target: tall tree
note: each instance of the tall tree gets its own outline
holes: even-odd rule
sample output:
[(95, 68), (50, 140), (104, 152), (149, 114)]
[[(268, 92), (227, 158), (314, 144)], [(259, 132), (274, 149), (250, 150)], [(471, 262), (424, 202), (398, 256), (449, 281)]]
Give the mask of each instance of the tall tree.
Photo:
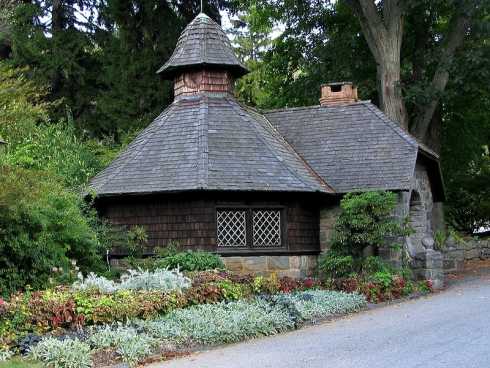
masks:
[[(457, 49), (461, 47), (466, 36), (471, 30), (470, 26), (474, 18), (483, 15), (482, 1), (437, 1), (415, 0), (410, 1), (386, 0), (379, 2), (372, 0), (346, 0), (358, 17), (362, 30), (377, 65), (378, 75), (380, 106), (388, 116), (422, 140), (427, 141), (429, 130), (440, 101), (441, 96), (448, 84), (450, 68), (455, 56)], [(442, 9), (447, 25), (445, 30), (431, 40), (437, 44), (438, 52), (438, 61), (431, 75), (426, 75), (428, 83), (427, 88), (431, 90), (432, 96), (422, 105), (418, 105), (410, 125), (410, 119), (406, 112), (401, 85), (401, 60), (402, 42), (404, 35), (404, 24), (407, 13), (415, 11), (417, 16), (423, 19), (432, 12), (436, 12)], [(415, 30), (415, 35), (420, 41), (427, 40), (434, 36), (431, 29), (422, 23), (422, 27)], [(414, 72), (420, 71), (426, 65), (414, 65)]]

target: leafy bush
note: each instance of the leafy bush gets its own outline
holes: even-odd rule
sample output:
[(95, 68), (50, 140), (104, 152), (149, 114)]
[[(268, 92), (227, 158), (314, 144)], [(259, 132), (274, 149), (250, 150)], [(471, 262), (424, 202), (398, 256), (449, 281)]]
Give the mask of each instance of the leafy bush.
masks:
[(197, 251), (185, 251), (170, 255), (164, 258), (158, 259), (155, 262), (156, 267), (174, 269), (178, 268), (183, 271), (201, 271), (217, 269), (223, 269), (224, 265), (219, 255), (207, 252)]
[(338, 254), (351, 255), (355, 259), (359, 259), (362, 255), (365, 248), (369, 246), (376, 248), (385, 243), (388, 237), (395, 237), (408, 235), (408, 230), (404, 225), (392, 218), (392, 213), (397, 203), (396, 194), (391, 192), (373, 191), (374, 192), (354, 193), (349, 193), (345, 195), (341, 202), (342, 213), (338, 217), (335, 227), (332, 250)]
[(82, 270), (95, 269), (101, 265), (101, 239), (94, 228), (95, 216), (83, 212), (84, 205), (79, 195), (64, 188), (55, 180), (47, 175), (12, 167), (0, 166), (0, 227), (0, 290), (4, 296), (28, 284), (37, 289), (44, 287), (59, 273), (53, 271), (63, 270), (62, 274), (73, 268), (71, 260), (75, 259)]
[(390, 266), (389, 268), (384, 261), (379, 257), (373, 256), (369, 256), (362, 260), (361, 267), (361, 272), (365, 275), (371, 275), (376, 273), (390, 270)]
[(45, 363), (47, 365), (52, 365), (61, 368), (87, 368), (91, 367), (91, 351), (89, 345), (77, 339), (70, 339), (60, 340), (50, 337), (44, 339), (31, 349), (31, 356), (35, 359)]
[(76, 135), (73, 121), (37, 125), (35, 129), (30, 134), (26, 134), (22, 140), (18, 144), (11, 148), (5, 158), (8, 164), (13, 165), (27, 169), (47, 171), (63, 181), (65, 185), (71, 188), (77, 188), (87, 183), (90, 178), (103, 168), (102, 164), (94, 153), (91, 147), (79, 139)]
[(319, 262), (319, 269), (326, 277), (331, 278), (341, 278), (349, 276), (351, 273), (355, 272), (355, 265), (353, 257), (350, 255), (340, 255), (335, 252), (331, 251), (320, 257)]

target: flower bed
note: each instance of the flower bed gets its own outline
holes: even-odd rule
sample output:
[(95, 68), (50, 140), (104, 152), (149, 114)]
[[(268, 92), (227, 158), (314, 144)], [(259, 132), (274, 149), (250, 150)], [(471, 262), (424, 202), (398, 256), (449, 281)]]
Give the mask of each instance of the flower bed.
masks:
[(114, 352), (118, 359), (133, 366), (147, 357), (161, 350), (162, 346), (173, 346), (188, 347), (197, 344), (212, 344), (227, 343), (276, 334), (297, 327), (298, 323), (326, 317), (361, 310), (367, 303), (362, 295), (323, 290), (312, 290), (310, 291), (299, 291), (292, 294), (277, 294), (270, 297), (256, 297), (244, 300), (198, 305), (183, 309), (174, 310), (162, 318), (154, 320), (136, 320), (124, 325), (107, 325), (89, 329), (80, 337), (61, 339), (46, 337), (30, 350), (30, 356), (37, 360), (60, 367), (83, 368), (92, 366), (92, 356), (96, 351)]
[(411, 290), (400, 275), (376, 275), (367, 280), (353, 277), (341, 279), (322, 284), (314, 279), (294, 280), (289, 277), (237, 275), (222, 271), (189, 272), (185, 275), (177, 270), (156, 269), (152, 271), (129, 271), (118, 283), (92, 274), (80, 279), (70, 287), (62, 286), (44, 291), (19, 293), (12, 295), (8, 302), (0, 301), (0, 360), (9, 358), (12, 352), (23, 354), (49, 365), (71, 368), (97, 366), (99, 361), (108, 362), (123, 361), (133, 366), (150, 355), (165, 352), (176, 353), (176, 346), (189, 347), (198, 344), (219, 344), (274, 334), (297, 327), (302, 323), (357, 311), (366, 305), (366, 300), (378, 301), (388, 297), (398, 297)]

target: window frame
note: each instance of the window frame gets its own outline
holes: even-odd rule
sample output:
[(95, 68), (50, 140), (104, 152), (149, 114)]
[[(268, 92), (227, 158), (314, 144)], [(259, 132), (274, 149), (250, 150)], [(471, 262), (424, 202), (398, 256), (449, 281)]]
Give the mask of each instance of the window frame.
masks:
[[(224, 205), (216, 205), (215, 210), (216, 228), (216, 247), (219, 253), (228, 253), (254, 251), (257, 252), (282, 252), (288, 249), (287, 226), (287, 207), (282, 205), (265, 205), (255, 204), (251, 205), (243, 204), (228, 204)], [(253, 241), (253, 210), (280, 210), (280, 224), (281, 246), (254, 246)], [(246, 211), (245, 219), (246, 235), (246, 246), (218, 246), (218, 210), (242, 211)]]

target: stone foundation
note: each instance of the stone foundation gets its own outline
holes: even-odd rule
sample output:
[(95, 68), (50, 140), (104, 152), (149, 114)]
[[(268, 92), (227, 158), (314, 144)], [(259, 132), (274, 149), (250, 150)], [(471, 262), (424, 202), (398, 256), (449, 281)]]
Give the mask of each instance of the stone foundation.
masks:
[(414, 275), (416, 279), (423, 280), (431, 280), (434, 289), (441, 289), (444, 285), (443, 262), (443, 257), (441, 253), (432, 249), (428, 249), (428, 250), (418, 253), (412, 260), (411, 264)]
[(459, 240), (457, 241), (451, 237), (449, 237), (442, 252), (443, 256), (443, 267), (445, 273), (451, 273), (463, 271), (465, 262), (468, 261), (478, 259), (490, 259), (490, 239), (482, 240), (471, 239)]
[(334, 205), (324, 208), (320, 211), (320, 248), (323, 253), (329, 250), (331, 246), (331, 242), (334, 229), (337, 218), (341, 212), (341, 209), (339, 205)]
[(269, 275), (275, 272), (278, 277), (287, 276), (294, 278), (301, 278), (313, 276), (317, 273), (317, 255), (282, 255), (280, 256), (239, 256), (223, 257), (224, 265), (231, 271), (243, 274), (253, 273), (259, 275)]

